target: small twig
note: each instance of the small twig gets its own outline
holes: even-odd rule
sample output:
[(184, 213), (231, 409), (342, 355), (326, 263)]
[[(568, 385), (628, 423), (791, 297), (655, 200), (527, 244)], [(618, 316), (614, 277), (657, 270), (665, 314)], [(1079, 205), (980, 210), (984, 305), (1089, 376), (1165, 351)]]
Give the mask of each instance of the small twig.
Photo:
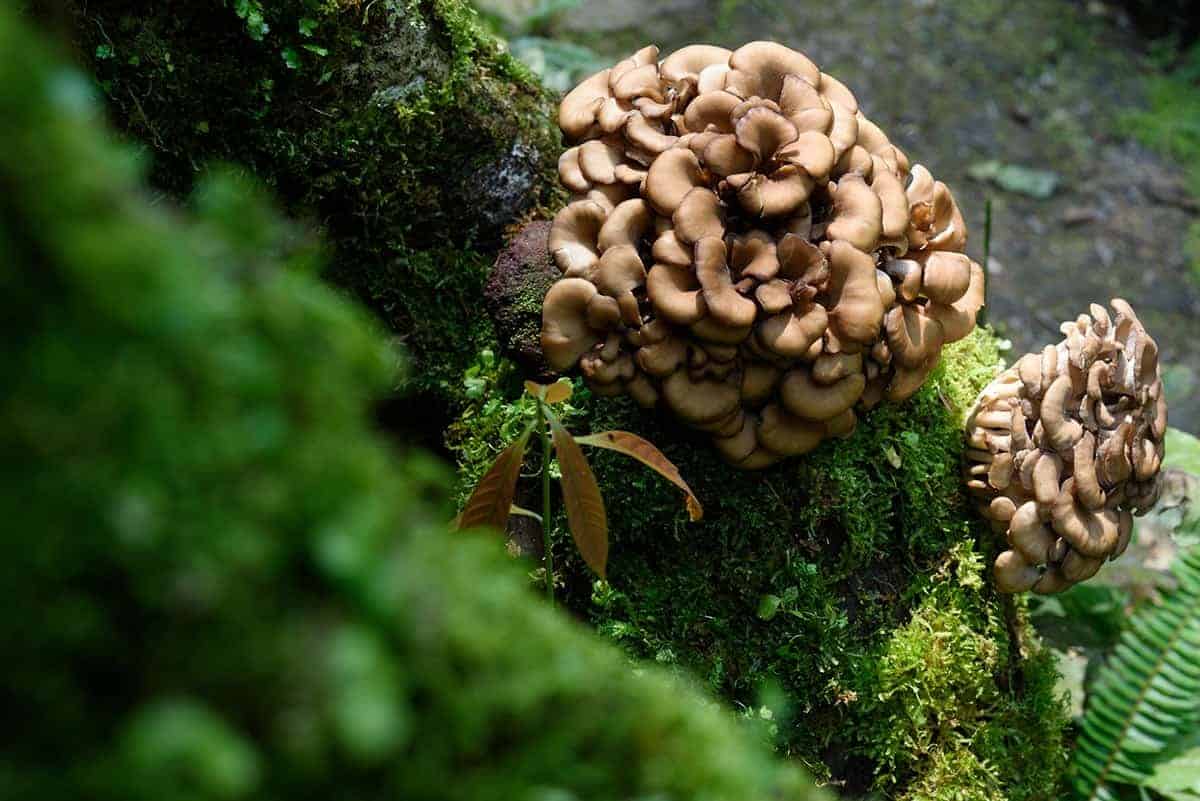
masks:
[(985, 209), (983, 255), (984, 297), (984, 303), (977, 317), (979, 325), (987, 325), (987, 302), (990, 279), (990, 258), (992, 223), (992, 201), (989, 196), (985, 201)]
[(552, 548), (550, 522), (550, 464), (551, 442), (547, 427), (547, 416), (542, 397), (536, 397), (539, 431), (542, 443), (542, 499), (543, 503), (542, 522), (544, 546), (544, 567), (547, 597), (550, 604), (555, 604)]

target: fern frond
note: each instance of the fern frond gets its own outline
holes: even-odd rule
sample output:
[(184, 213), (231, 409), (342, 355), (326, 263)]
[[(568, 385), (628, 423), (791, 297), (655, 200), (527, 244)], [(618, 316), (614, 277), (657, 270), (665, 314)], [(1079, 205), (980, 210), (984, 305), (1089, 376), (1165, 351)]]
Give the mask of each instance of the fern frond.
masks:
[(1112, 784), (1142, 785), (1168, 747), (1200, 721), (1200, 547), (1179, 555), (1173, 571), (1178, 583), (1159, 603), (1141, 608), (1130, 620), (1116, 648), (1099, 675), (1090, 696), (1073, 757), (1073, 785), (1079, 797), (1093, 801), (1108, 801), (1117, 797)]

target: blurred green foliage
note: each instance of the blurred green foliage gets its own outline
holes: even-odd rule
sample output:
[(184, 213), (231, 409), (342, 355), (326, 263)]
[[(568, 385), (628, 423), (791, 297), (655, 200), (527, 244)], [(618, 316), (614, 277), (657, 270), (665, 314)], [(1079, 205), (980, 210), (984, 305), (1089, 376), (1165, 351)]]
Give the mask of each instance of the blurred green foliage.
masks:
[[(980, 330), (947, 349), (942, 363), (918, 395), (903, 405), (884, 404), (863, 417), (854, 435), (762, 472), (732, 471), (705, 439), (660, 416), (645, 414), (627, 399), (595, 398), (580, 384), (571, 398), (572, 431), (627, 429), (654, 442), (679, 469), (706, 508), (704, 520), (689, 524), (674, 487), (647, 471), (630, 470), (620, 456), (596, 452), (592, 459), (610, 513), (610, 583), (595, 582), (571, 550), (562, 517), (555, 523), (556, 558), (564, 601), (633, 654), (700, 678), (754, 717), (768, 691), (783, 694), (771, 724), (777, 746), (853, 796), (874, 788), (896, 798), (1056, 799), (1066, 713), (1055, 683), (1054, 659), (1030, 635), (1014, 643), (1009, 628), (1024, 619), (1022, 609), (1006, 607), (983, 577), (994, 545), (961, 494), (962, 416), (999, 365), (998, 342), (989, 331)], [(511, 365), (502, 360), (478, 365), (467, 378), (479, 394), (453, 426), (448, 440), (460, 459), (463, 484), (469, 486), (530, 413)]]
[(0, 622), (4, 680), (0, 684), (0, 794), (7, 798), (184, 801), (303, 798), (374, 799), (815, 798), (800, 772), (776, 762), (719, 706), (653, 669), (634, 671), (627, 659), (532, 598), (494, 536), (447, 535), (446, 471), (418, 453), (398, 453), (369, 425), (368, 404), (395, 379), (397, 358), (362, 312), (317, 280), (311, 241), (271, 212), (256, 190), (224, 171), (203, 182), (188, 215), (149, 199), (136, 158), (102, 134), (91, 82), (53, 57), (8, 7), (0, 7), (0, 322), (0, 448), (6, 456), (0, 491), (0, 592), (7, 605)]

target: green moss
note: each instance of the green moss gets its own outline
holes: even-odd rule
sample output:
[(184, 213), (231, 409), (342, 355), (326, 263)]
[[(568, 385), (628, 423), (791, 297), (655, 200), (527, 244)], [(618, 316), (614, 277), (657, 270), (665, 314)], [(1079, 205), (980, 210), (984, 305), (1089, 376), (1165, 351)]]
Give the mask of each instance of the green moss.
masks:
[[(629, 400), (596, 398), (577, 387), (573, 423), (577, 430), (626, 429), (651, 439), (677, 465), (706, 508), (703, 522), (688, 523), (677, 489), (618, 455), (595, 451), (591, 457), (607, 503), (612, 543), (608, 584), (596, 583), (577, 559), (559, 518), (556, 538), (564, 601), (636, 656), (675, 666), (748, 710), (760, 708), (762, 694), (774, 686), (783, 692), (790, 715), (776, 715), (777, 746), (853, 795), (875, 787), (894, 797), (1053, 799), (1060, 765), (1055, 754), (1066, 714), (1053, 691), (1053, 668), (1030, 642), (1024, 658), (1012, 657), (1002, 605), (983, 578), (991, 541), (963, 498), (960, 474), (962, 417), (1000, 363), (996, 338), (979, 329), (950, 348), (924, 388), (906, 404), (881, 406), (864, 416), (850, 439), (828, 441), (812, 453), (757, 473), (732, 470), (701, 436), (660, 416), (643, 414)], [(451, 442), (462, 458), (462, 476), (473, 479), (527, 411), (509, 402), (518, 390), (505, 384), (501, 367), (454, 431)], [(940, 669), (914, 673), (923, 661), (936, 661)], [(1016, 772), (1033, 759), (1045, 770)]]
[(908, 786), (899, 797), (915, 799), (1013, 799), (1052, 798), (1065, 763), (1063, 702), (1054, 692), (1056, 671), (1050, 653), (1034, 642), (1023, 643), (1027, 653), (1018, 668), (1006, 628), (1005, 607), (982, 581), (986, 558), (972, 542), (952, 546), (941, 563), (927, 576), (916, 579), (907, 591), (918, 600), (907, 622), (882, 641), (877, 660), (871, 661), (867, 691), (860, 694), (864, 749), (878, 767), (877, 785), (887, 788)]
[(205, 182), (189, 213), (145, 192), (134, 160), (102, 132), (86, 78), (60, 65), (7, 5), (0, 10), (0, 291), (1, 447), (8, 469), (0, 488), (0, 593), (8, 604), (0, 614), (0, 717), (22, 724), (0, 754), (3, 796), (54, 801), (247, 801), (251, 799), (699, 799), (819, 799), (802, 773), (776, 760), (712, 700), (655, 669), (633, 670), (627, 657), (529, 594), (494, 536), (448, 533), (447, 470), (420, 453), (398, 451), (372, 427), (368, 404), (394, 380), (395, 355), (364, 312), (316, 279), (314, 251), (242, 181), (224, 173)]
[(172, 4), (127, 0), (112, 4), (72, 3), (77, 37), (121, 127), (145, 144), (152, 157), (154, 183), (176, 195), (185, 195), (203, 166), (217, 159), (242, 165), (273, 187), (290, 212), (317, 224), (334, 247), (330, 276), (369, 302), (406, 341), (417, 367), (411, 375), (416, 389), (438, 391), (465, 369), (487, 333), (474, 304), (504, 225), (558, 197), (553, 169), (560, 147), (548, 97), (527, 70), (479, 25), (470, 6), (461, 0), (342, 0)]

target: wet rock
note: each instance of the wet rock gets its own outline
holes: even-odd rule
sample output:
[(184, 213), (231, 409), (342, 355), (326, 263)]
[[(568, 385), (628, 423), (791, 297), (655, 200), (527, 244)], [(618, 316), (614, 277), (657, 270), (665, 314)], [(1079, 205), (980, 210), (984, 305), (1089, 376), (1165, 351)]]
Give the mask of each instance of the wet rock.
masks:
[(536, 380), (546, 380), (555, 375), (544, 360), (540, 343), (542, 300), (552, 283), (562, 276), (547, 250), (551, 221), (535, 221), (525, 225), (510, 239), (497, 258), (484, 289), (485, 304), (495, 326), (502, 353), (516, 362), (525, 375)]

